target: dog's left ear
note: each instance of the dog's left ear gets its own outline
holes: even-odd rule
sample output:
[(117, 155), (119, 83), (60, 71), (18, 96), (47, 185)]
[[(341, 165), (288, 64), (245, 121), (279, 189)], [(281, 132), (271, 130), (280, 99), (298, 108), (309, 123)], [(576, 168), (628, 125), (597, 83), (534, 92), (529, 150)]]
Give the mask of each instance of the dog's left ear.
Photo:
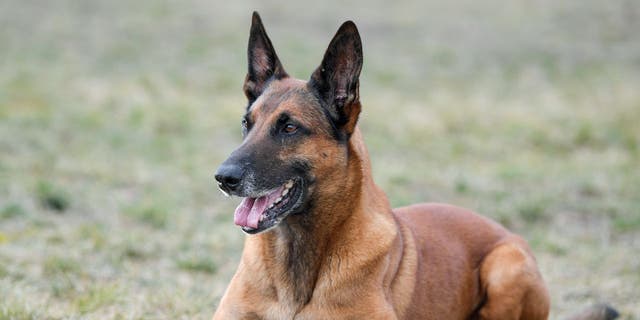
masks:
[(250, 105), (260, 96), (265, 89), (268, 83), (272, 78), (281, 79), (288, 76), (277, 56), (272, 44), (267, 34), (260, 17), (257, 12), (253, 12), (252, 21), (248, 46), (248, 71), (243, 88)]
[(322, 63), (311, 76), (309, 86), (316, 91), (338, 127), (349, 137), (355, 128), (361, 108), (359, 97), (359, 77), (363, 62), (362, 46), (360, 36), (356, 26), (352, 21), (346, 21), (339, 29), (326, 50)]

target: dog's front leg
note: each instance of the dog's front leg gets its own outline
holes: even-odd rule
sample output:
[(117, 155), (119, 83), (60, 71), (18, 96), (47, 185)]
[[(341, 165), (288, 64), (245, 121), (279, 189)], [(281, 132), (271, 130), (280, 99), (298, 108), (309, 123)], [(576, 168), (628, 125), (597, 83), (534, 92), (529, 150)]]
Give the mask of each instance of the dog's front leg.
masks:
[(260, 320), (262, 319), (257, 313), (248, 311), (241, 311), (236, 308), (231, 308), (221, 303), (217, 309), (214, 315), (212, 320), (226, 320), (230, 319), (247, 320)]
[(212, 320), (226, 320), (230, 319), (253, 320), (259, 320), (261, 318), (248, 302), (242, 299), (241, 289), (240, 291), (236, 281), (232, 281), (230, 285), (221, 299)]

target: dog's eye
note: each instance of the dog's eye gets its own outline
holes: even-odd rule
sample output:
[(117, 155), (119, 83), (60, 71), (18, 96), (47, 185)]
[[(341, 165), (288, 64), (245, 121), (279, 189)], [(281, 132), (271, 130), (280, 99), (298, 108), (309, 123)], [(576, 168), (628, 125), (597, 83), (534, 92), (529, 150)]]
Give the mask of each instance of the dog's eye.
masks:
[(298, 129), (298, 127), (296, 125), (292, 124), (288, 124), (283, 127), (282, 131), (287, 134), (291, 134), (295, 133)]

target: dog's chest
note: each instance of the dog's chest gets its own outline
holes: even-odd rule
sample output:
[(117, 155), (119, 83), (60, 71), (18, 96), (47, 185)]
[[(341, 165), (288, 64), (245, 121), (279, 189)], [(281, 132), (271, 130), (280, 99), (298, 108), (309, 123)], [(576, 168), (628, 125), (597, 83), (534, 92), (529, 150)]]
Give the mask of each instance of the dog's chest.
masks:
[(283, 291), (278, 293), (279, 299), (273, 300), (263, 301), (260, 309), (257, 313), (260, 319), (271, 320), (307, 320), (326, 319), (328, 318), (318, 315), (323, 314), (321, 306), (326, 304), (313, 299), (305, 304), (296, 301), (291, 293)]
[(297, 319), (296, 314), (301, 307), (292, 301), (284, 301), (279, 301), (266, 304), (265, 308), (263, 311), (263, 315), (262, 319), (269, 320), (288, 320)]

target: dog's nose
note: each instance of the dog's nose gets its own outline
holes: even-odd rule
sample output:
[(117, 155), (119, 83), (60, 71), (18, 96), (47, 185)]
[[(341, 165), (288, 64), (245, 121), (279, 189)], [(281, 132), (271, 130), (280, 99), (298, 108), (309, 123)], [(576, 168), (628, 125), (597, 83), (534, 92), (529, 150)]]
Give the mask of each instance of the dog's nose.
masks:
[(236, 165), (232, 165), (222, 164), (218, 169), (215, 174), (215, 178), (218, 182), (220, 188), (227, 192), (232, 192), (237, 190), (241, 183), (244, 171), (240, 166)]

